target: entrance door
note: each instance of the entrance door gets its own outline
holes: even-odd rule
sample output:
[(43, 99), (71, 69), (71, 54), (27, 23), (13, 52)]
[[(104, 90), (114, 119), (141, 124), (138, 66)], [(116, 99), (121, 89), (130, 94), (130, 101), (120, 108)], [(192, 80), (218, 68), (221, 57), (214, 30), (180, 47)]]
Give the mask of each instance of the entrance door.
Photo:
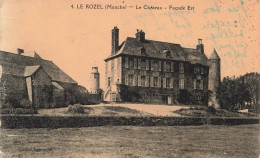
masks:
[(169, 98), (167, 100), (167, 104), (172, 104), (172, 97), (170, 96), (166, 97)]

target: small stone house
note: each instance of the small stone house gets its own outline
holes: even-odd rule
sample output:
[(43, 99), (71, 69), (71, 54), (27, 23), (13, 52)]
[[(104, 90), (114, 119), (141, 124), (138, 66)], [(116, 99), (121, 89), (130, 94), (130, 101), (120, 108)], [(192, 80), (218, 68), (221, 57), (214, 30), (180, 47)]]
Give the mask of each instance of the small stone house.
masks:
[(36, 108), (48, 108), (53, 107), (64, 106), (74, 102), (76, 102), (76, 93), (78, 89), (78, 84), (69, 76), (64, 72), (56, 65), (51, 61), (43, 59), (35, 52), (33, 56), (26, 56), (26, 53), (20, 53), (16, 54), (4, 51), (0, 51), (0, 66), (2, 70), (0, 77), (0, 84), (1, 104), (9, 103), (14, 104), (19, 104), (28, 103)]

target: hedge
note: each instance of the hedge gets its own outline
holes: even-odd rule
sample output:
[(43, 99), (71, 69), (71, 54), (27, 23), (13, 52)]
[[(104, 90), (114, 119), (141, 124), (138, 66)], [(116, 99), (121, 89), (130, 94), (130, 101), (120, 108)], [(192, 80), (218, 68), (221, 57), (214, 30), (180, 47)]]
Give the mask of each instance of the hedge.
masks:
[(39, 116), (18, 116), (4, 115), (6, 116), (1, 116), (1, 120), (2, 128), (68, 128), (100, 126), (112, 126), (110, 125), (117, 126), (175, 126), (180, 125), (184, 126), (191, 125), (202, 125), (206, 124), (217, 125), (229, 125), (252, 124), (259, 124), (260, 118), (202, 118), (180, 117), (96, 117), (74, 116), (65, 117), (59, 116), (61, 117)]

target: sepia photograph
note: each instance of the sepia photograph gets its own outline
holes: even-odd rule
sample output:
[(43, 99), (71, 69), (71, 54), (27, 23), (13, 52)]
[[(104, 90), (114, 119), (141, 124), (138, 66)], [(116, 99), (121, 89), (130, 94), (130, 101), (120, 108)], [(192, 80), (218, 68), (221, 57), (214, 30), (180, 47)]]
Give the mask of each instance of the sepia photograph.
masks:
[(260, 158), (260, 93), (259, 89), (260, 79), (260, 58), (259, 54), (260, 44), (260, 4), (259, 0), (181, 0), (62, 0), (0, 0), (0, 158), (131, 158)]

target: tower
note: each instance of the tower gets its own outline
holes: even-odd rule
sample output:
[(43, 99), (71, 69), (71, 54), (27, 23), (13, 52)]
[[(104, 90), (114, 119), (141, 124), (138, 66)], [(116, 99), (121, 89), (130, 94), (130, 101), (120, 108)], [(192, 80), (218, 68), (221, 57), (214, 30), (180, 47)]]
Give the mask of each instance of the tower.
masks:
[(209, 89), (212, 93), (210, 95), (209, 102), (209, 106), (213, 106), (214, 108), (219, 109), (220, 107), (219, 102), (216, 97), (216, 94), (217, 88), (220, 84), (221, 73), (220, 70), (221, 67), (220, 62), (221, 60), (217, 53), (215, 49), (214, 49), (209, 59), (209, 80), (208, 85)]
[(99, 92), (100, 86), (100, 76), (98, 71), (98, 67), (92, 67), (92, 71), (90, 75), (89, 84), (90, 82), (89, 87), (89, 92), (95, 94), (97, 94)]

